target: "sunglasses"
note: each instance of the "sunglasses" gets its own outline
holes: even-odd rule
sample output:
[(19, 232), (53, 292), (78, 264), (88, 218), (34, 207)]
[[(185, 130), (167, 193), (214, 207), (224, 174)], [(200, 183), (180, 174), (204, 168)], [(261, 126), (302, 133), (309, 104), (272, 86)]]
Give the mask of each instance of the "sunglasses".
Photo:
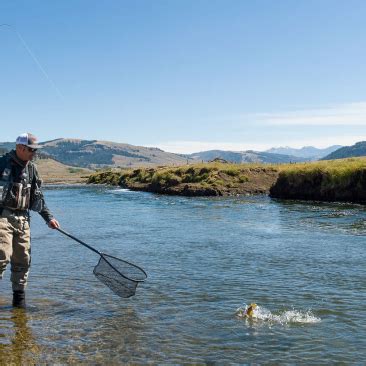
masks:
[(33, 153), (37, 152), (37, 149), (35, 148), (31, 148), (27, 146), (24, 145), (29, 152)]

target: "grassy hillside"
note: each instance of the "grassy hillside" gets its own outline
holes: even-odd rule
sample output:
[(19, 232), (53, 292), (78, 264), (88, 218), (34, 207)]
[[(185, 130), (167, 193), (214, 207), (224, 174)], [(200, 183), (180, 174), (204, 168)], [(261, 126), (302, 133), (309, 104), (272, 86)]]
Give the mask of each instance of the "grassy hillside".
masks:
[(85, 183), (87, 180), (87, 178), (93, 171), (86, 169), (81, 168), (77, 168), (65, 165), (52, 159), (37, 159), (35, 162), (38, 168), (39, 173), (45, 184), (68, 184)]
[(119, 167), (132, 167), (164, 165), (181, 165), (187, 163), (187, 158), (181, 156), (176, 154), (165, 152), (157, 148), (137, 146), (126, 144), (95, 140), (65, 139), (57, 139), (41, 143), (43, 146), (42, 152), (59, 161), (68, 165), (96, 169), (94, 168)]
[[(152, 147), (145, 147), (107, 141), (62, 138), (39, 143), (42, 145), (42, 154), (67, 165), (92, 169), (123, 167), (138, 167), (143, 166), (150, 167), (160, 165), (180, 165), (185, 164), (192, 159), (173, 153), (165, 152), (160, 149)], [(16, 143), (0, 142), (0, 148), (9, 150), (14, 149)]]
[[(47, 158), (42, 154), (38, 154), (34, 162), (36, 165), (43, 181), (46, 184), (67, 184), (86, 183), (87, 180), (90, 174), (94, 172), (93, 170), (76, 167), (69, 166), (49, 158)], [(0, 147), (0, 157), (2, 150)]]

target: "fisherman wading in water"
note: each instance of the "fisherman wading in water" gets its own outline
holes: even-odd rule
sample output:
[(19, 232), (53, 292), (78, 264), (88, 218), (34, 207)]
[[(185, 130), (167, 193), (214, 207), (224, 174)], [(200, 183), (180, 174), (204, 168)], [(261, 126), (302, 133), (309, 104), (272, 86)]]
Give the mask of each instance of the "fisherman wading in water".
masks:
[(29, 211), (32, 210), (38, 212), (46, 222), (50, 228), (54, 229), (59, 228), (59, 223), (52, 215), (46, 205), (44, 199), (41, 189), (41, 182), (36, 167), (32, 161), (37, 149), (41, 147), (37, 144), (37, 140), (35, 136), (29, 133), (23, 133), (16, 140), (16, 149), (5, 155), (0, 158), (0, 279), (1, 279), (9, 261), (11, 265), (11, 278), (13, 293), (13, 306), (23, 308), (25, 308), (25, 289), (30, 266), (30, 234)]

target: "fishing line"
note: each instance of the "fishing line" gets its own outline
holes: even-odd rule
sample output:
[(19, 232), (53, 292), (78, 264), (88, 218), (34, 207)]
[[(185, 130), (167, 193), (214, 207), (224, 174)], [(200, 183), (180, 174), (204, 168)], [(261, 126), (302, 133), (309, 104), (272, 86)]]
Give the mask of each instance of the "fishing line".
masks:
[(39, 69), (57, 93), (60, 98), (64, 99), (64, 97), (57, 86), (56, 85), (47, 73), (37, 58), (31, 50), (24, 39), (21, 35), (16, 29), (16, 28), (9, 24), (0, 24), (0, 27), (7, 27), (11, 30), (14, 31), (20, 41), (22, 45), (28, 53), (29, 55), (38, 67)]

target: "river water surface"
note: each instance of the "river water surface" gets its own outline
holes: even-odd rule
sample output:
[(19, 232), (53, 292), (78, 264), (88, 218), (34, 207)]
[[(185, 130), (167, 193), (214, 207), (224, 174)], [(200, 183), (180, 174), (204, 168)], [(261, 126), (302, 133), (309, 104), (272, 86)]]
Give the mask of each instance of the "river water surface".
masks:
[[(148, 274), (147, 282), (138, 286), (135, 298), (120, 299), (93, 276), (92, 271), (98, 260), (97, 255), (56, 231), (48, 229), (37, 213), (32, 216), (32, 265), (27, 293), (28, 310), (11, 309), (11, 289), (8, 270), (0, 284), (0, 364), (100, 364), (185, 363), (208, 364), (237, 363), (300, 364), (366, 364), (366, 279), (365, 274), (366, 252), (366, 207), (357, 205), (276, 201), (264, 196), (254, 196), (230, 198), (192, 198), (163, 196), (103, 187), (60, 187), (45, 190), (47, 202), (64, 229), (100, 250), (140, 265)], [(240, 316), (250, 302), (259, 304), (256, 320), (248, 320)]]

